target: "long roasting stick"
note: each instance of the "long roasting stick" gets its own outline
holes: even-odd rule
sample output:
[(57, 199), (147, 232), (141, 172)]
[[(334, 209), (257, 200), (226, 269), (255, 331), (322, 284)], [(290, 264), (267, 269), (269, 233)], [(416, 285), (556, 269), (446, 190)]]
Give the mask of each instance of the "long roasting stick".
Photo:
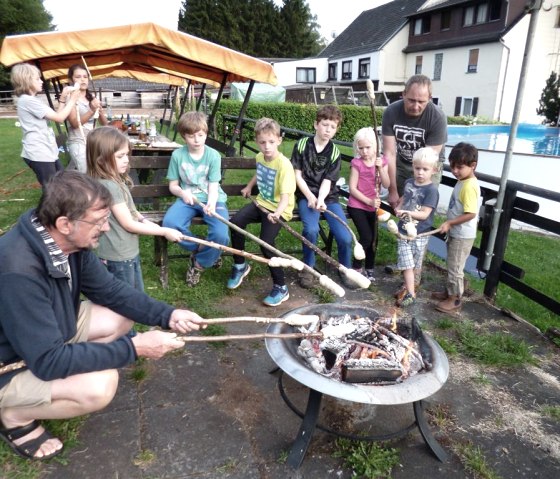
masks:
[(320, 210), (330, 216), (340, 223), (351, 235), (354, 243), (354, 247), (353, 254), (356, 259), (361, 260), (365, 259), (365, 252), (362, 246), (359, 242), (355, 234), (351, 228), (350, 225), (337, 215), (326, 208), (325, 210)]
[(387, 224), (387, 228), (389, 232), (393, 233), (396, 237), (402, 240), (412, 241), (418, 238), (420, 238), (433, 235), (441, 232), (441, 228), (439, 228), (422, 233), (412, 236), (403, 235), (398, 229), (397, 223), (393, 220), (389, 220)]
[(286, 339), (307, 338), (311, 337), (322, 338), (323, 334), (319, 332), (317, 333), (286, 333), (282, 334), (268, 333), (242, 334), (236, 335), (208, 336), (179, 336), (177, 337), (185, 342), (215, 342), (233, 340), (258, 339)]
[[(294, 261), (298, 261), (297, 259), (281, 251), (265, 242), (249, 232), (244, 230), (223, 217), (216, 212), (213, 216), (221, 222), (227, 225), (232, 229), (236, 231), (277, 255), (283, 258), (286, 258)], [(312, 268), (300, 261), (304, 269), (319, 279), (321, 285), (340, 297), (344, 297), (345, 293), (344, 289), (327, 276), (319, 273)], [(194, 201), (201, 206), (204, 206), (195, 196)]]
[[(370, 286), (371, 282), (370, 280), (358, 272), (347, 268), (330, 256), (294, 229), (281, 219), (279, 219), (279, 224), (297, 239), (301, 241), (321, 257), (329, 264), (336, 268), (349, 279), (357, 285), (366, 289)], [(249, 196), (249, 198), (257, 208), (264, 212), (268, 211), (259, 204), (253, 197)]]
[(292, 314), (282, 318), (255, 317), (251, 316), (232, 317), (220, 318), (215, 318), (205, 319), (204, 322), (208, 324), (217, 324), (241, 322), (246, 322), (263, 323), (267, 324), (272, 323), (285, 323), (294, 326), (304, 326), (319, 320), (319, 316), (315, 315), (306, 315)]
[(184, 240), (221, 250), (233, 254), (243, 256), (252, 260), (266, 264), (272, 267), (279, 266), (288, 267), (292, 267), (295, 269), (300, 269), (300, 261), (292, 261), (285, 258), (266, 258), (247, 252), (213, 242), (194, 237), (183, 235)]

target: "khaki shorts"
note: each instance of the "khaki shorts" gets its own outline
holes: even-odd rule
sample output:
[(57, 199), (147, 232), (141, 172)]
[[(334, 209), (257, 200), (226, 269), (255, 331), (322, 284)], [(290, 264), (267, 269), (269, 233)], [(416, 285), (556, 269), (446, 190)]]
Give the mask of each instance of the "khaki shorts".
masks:
[[(51, 381), (43, 381), (37, 378), (31, 371), (27, 370), (14, 376), (9, 383), (0, 390), (0, 408), (13, 407), (34, 407), (51, 403)], [(87, 341), (89, 334), (91, 315), (91, 309), (92, 303), (89, 301), (82, 301), (78, 316), (77, 331), (76, 335), (67, 343), (77, 343)]]

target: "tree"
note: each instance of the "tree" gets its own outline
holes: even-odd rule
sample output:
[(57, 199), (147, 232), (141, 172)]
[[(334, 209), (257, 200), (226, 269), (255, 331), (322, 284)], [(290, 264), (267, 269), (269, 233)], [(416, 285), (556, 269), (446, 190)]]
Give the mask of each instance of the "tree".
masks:
[(539, 108), (537, 108), (537, 114), (545, 117), (542, 123), (553, 126), (558, 126), (558, 121), (560, 113), (560, 80), (556, 72), (553, 71), (547, 80), (539, 101)]
[[(45, 9), (42, 0), (0, 0), (0, 40), (2, 43), (5, 36), (19, 34), (47, 31), (53, 30), (52, 17)], [(0, 88), (11, 88), (9, 78), (9, 71), (4, 66), (0, 65)]]
[(282, 37), (282, 42), (284, 46), (283, 51), (289, 52), (288, 56), (298, 58), (316, 55), (322, 49), (323, 45), (320, 33), (318, 31), (317, 17), (311, 14), (309, 7), (305, 0), (284, 0), (281, 10), (281, 23), (282, 27), (287, 34)]
[(308, 6), (304, 0), (284, 0), (282, 7), (278, 8), (273, 0), (184, 0), (179, 16), (179, 30), (250, 55), (260, 57), (305, 57), (319, 52), (323, 46), (316, 21), (316, 17), (311, 14)]

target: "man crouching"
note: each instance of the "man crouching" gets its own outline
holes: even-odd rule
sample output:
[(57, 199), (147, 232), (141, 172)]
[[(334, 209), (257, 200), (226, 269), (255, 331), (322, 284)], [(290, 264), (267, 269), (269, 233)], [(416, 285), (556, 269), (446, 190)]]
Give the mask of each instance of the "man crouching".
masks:
[[(0, 436), (19, 456), (43, 460), (59, 454), (63, 447), (62, 442), (48, 433), (38, 421), (44, 419), (65, 419), (97, 411), (107, 406), (115, 395), (118, 383), (118, 368), (128, 365), (140, 357), (156, 359), (185, 344), (175, 333), (186, 333), (204, 327), (204, 320), (194, 312), (178, 309), (154, 299), (113, 277), (91, 250), (97, 246), (100, 236), (109, 229), (111, 196), (104, 186), (86, 175), (73, 171), (64, 171), (56, 174), (47, 185), (37, 208), (23, 214), (15, 227), (0, 239), (0, 364), (6, 372), (0, 375)], [(127, 335), (134, 322), (170, 329), (174, 332), (155, 330), (138, 334), (133, 337)], [(9, 365), (17, 364), (24, 366), (9, 372)], [(88, 300), (81, 301), (81, 294)]]

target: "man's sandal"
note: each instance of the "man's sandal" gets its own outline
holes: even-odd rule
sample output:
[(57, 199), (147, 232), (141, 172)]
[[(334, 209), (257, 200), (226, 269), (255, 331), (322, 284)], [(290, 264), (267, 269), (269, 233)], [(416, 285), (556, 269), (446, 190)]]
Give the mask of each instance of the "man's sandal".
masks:
[(39, 457), (34, 456), (36, 453), (45, 442), (54, 437), (46, 430), (37, 437), (21, 444), (17, 445), (13, 442), (29, 434), (40, 426), (39, 421), (34, 421), (27, 425), (8, 429), (3, 427), (0, 428), (0, 438), (6, 442), (15, 453), (24, 458), (42, 461), (49, 459), (61, 453), (63, 449), (63, 447), (50, 454)]

